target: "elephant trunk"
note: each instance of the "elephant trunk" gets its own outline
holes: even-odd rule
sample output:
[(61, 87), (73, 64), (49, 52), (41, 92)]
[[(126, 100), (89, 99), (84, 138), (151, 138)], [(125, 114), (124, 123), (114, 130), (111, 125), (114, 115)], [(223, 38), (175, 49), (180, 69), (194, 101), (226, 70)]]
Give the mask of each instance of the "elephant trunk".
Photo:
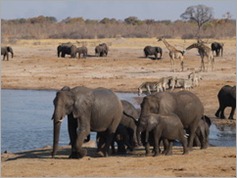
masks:
[(61, 121), (60, 119), (55, 119), (57, 118), (53, 116), (52, 120), (53, 118), (54, 120), (54, 131), (53, 136), (54, 134), (53, 139), (53, 145), (52, 158), (54, 158), (56, 153), (58, 149), (59, 137), (60, 133)]

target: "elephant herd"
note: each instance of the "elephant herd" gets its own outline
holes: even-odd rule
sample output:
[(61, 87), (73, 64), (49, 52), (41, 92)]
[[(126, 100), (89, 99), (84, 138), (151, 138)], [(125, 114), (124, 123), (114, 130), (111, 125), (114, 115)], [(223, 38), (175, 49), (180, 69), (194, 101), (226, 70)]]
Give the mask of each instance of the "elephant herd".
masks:
[[(68, 122), (68, 130), (71, 147), (71, 153), (69, 158), (82, 158), (88, 153), (82, 146), (85, 141), (89, 141), (89, 136), (91, 131), (97, 132), (96, 140), (97, 146), (97, 156), (106, 157), (110, 154), (110, 147), (113, 153), (124, 154), (128, 150), (132, 151), (138, 146), (144, 146), (146, 155), (150, 155), (150, 146), (153, 146), (152, 152), (155, 157), (162, 153), (166, 155), (172, 154), (172, 150), (173, 142), (177, 140), (182, 144), (183, 150), (183, 154), (187, 154), (191, 150), (193, 146), (200, 146), (201, 150), (208, 147), (208, 141), (209, 129), (211, 122), (210, 118), (204, 115), (204, 106), (198, 97), (193, 93), (189, 91), (170, 92), (166, 91), (152, 94), (144, 97), (140, 105), (140, 109), (136, 109), (131, 103), (125, 100), (120, 100), (114, 92), (105, 88), (99, 88), (93, 89), (81, 86), (71, 88), (66, 86), (57, 92), (53, 102), (54, 104), (54, 110), (52, 118), (54, 124), (53, 139), (53, 146), (52, 157), (55, 157), (58, 147), (60, 128), (63, 119), (67, 114)], [(236, 86), (232, 87), (225, 85), (218, 94), (218, 97), (220, 106), (215, 115), (224, 119), (224, 111), (225, 107), (231, 106), (232, 110), (229, 118), (233, 120), (233, 115), (235, 110), (236, 96)], [(163, 144), (163, 150), (161, 150), (160, 144)], [(115, 148), (115, 142), (117, 145), (117, 151)]]
[[(79, 57), (77, 58), (81, 58), (81, 54), (85, 59), (88, 55), (88, 51), (87, 47), (83, 46), (82, 47), (78, 47), (70, 42), (66, 43), (64, 43), (60, 44), (57, 48), (57, 56), (60, 57), (64, 58), (66, 55), (70, 55), (71, 58), (75, 58), (77, 56)], [(143, 51), (144, 51), (145, 57), (152, 56), (154, 55), (155, 59), (161, 59), (162, 57), (162, 48), (158, 47), (148, 46), (146, 46)], [(95, 56), (101, 56), (99, 57), (107, 56), (108, 54), (109, 49), (107, 44), (105, 43), (101, 43), (95, 47)], [(223, 48), (224, 44), (223, 43), (213, 42), (211, 45), (211, 47), (212, 51), (216, 53), (216, 56), (219, 56), (221, 52), (221, 56), (223, 56)], [(12, 47), (8, 46), (3, 46), (5, 47), (1, 47), (1, 55), (3, 55), (3, 60), (5, 60), (5, 56), (9, 61), (9, 54), (10, 52), (13, 59), (13, 51)], [(159, 53), (159, 58), (158, 56)]]
[[(80, 58), (82, 54), (85, 59), (88, 55), (88, 51), (87, 47), (83, 46), (82, 47), (78, 47), (70, 42), (66, 43), (63, 43), (57, 47), (57, 56), (60, 57), (64, 58), (66, 55), (70, 55), (72, 57), (70, 58), (75, 58), (78, 54), (78, 58)], [(107, 45), (108, 44), (102, 43), (95, 47), (95, 55), (98, 56), (102, 57), (103, 56), (107, 56), (108, 54), (109, 49)]]

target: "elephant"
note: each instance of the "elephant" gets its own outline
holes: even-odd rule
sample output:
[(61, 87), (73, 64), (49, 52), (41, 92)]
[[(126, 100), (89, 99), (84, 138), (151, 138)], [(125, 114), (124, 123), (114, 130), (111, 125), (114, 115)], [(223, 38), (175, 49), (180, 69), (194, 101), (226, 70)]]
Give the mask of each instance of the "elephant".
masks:
[(107, 56), (108, 55), (108, 51), (109, 49), (106, 43), (101, 43), (103, 44), (99, 44), (99, 45), (95, 47), (95, 55), (98, 56), (102, 57), (103, 56)]
[[(57, 51), (58, 57), (63, 57), (64, 58), (66, 54), (71, 56), (71, 58), (75, 58), (77, 53), (77, 47), (71, 43), (69, 42), (67, 43), (63, 43), (57, 47)], [(61, 53), (61, 56), (60, 55)]]
[(188, 153), (187, 144), (186, 131), (185, 133), (183, 125), (179, 117), (175, 114), (170, 113), (172, 114), (165, 115), (150, 113), (151, 114), (143, 115), (140, 119), (140, 125), (138, 125), (144, 129), (142, 130), (146, 130), (146, 140), (145, 138), (146, 146), (146, 153), (150, 152), (149, 151), (149, 141), (148, 143), (149, 138), (149, 134), (152, 130), (153, 131), (154, 145), (154, 156), (158, 156), (159, 152), (159, 148), (160, 140), (163, 139), (167, 139), (169, 142), (169, 150), (171, 150), (172, 146), (172, 142), (177, 139), (178, 140), (182, 143), (183, 147), (183, 154), (187, 154)]
[(162, 56), (162, 48), (158, 47), (146, 46), (144, 49), (144, 53), (146, 58), (150, 55), (154, 55), (156, 60), (157, 58), (158, 60), (157, 55), (159, 53), (160, 53), (160, 57), (159, 57), (161, 60)]
[(87, 47), (83, 46), (78, 48), (77, 47), (78, 58), (82, 57), (81, 56), (82, 53), (83, 55), (83, 57), (86, 58), (88, 53), (88, 51)]
[(215, 114), (216, 117), (223, 119), (225, 119), (224, 111), (226, 107), (231, 107), (231, 111), (229, 116), (228, 119), (234, 119), (234, 115), (236, 107), (236, 86), (235, 86), (226, 85), (222, 87), (218, 93), (217, 98), (218, 96), (219, 106), (219, 107)]
[(9, 54), (8, 54), (10, 51), (12, 59), (14, 55), (12, 47), (8, 46), (4, 46), (6, 47), (1, 47), (1, 55), (3, 55), (3, 60), (5, 60), (6, 55), (7, 57), (7, 62), (9, 59)]
[(209, 129), (212, 123), (210, 118), (208, 116), (204, 115), (201, 119), (198, 124), (198, 127), (196, 131), (196, 135), (194, 139), (194, 143), (193, 146), (200, 146), (201, 149), (206, 149), (208, 147), (209, 143), (208, 144)]
[(211, 49), (214, 54), (214, 50), (215, 51), (217, 58), (220, 54), (221, 51), (221, 56), (223, 56), (223, 50), (224, 44), (223, 43), (213, 42), (211, 45)]
[(53, 146), (52, 157), (54, 158), (56, 154), (58, 146), (59, 136), (61, 123), (65, 115), (69, 115), (68, 124), (71, 143), (71, 153), (69, 158), (81, 158), (85, 156), (87, 152), (85, 149), (82, 149), (82, 144), (86, 137), (89, 135), (90, 131), (101, 132), (106, 132), (105, 145), (103, 150), (98, 154), (102, 156), (108, 156), (109, 150), (113, 136), (122, 118), (123, 108), (121, 102), (113, 91), (105, 88), (100, 88), (92, 89), (85, 87), (80, 86), (72, 89), (67, 87), (57, 92), (53, 102), (54, 104), (54, 110), (52, 118), (54, 122)]
[[(115, 135), (113, 141), (111, 145), (112, 149), (112, 153), (116, 153), (115, 152), (114, 142), (116, 142), (118, 147), (117, 152), (117, 153), (121, 154), (126, 153), (125, 145), (131, 151), (133, 150), (135, 146), (138, 146), (137, 138), (136, 133), (137, 126), (137, 122), (139, 115), (139, 114), (136, 108), (129, 102), (125, 100), (121, 100), (121, 102), (123, 106), (123, 116), (118, 127), (117, 127)], [(102, 139), (103, 135), (104, 137), (103, 133), (99, 133), (98, 132), (97, 137), (98, 142)], [(100, 146), (103, 145), (103, 141), (100, 142), (102, 143), (98, 143), (98, 150)]]
[[(132, 142), (133, 131), (132, 129), (125, 126), (121, 124), (119, 124), (114, 135), (114, 136), (113, 140), (111, 144), (112, 154), (125, 154), (127, 153), (126, 146), (131, 151), (133, 151), (133, 147)], [(97, 147), (97, 152), (99, 152), (104, 148), (105, 138), (107, 133), (105, 132), (98, 132), (96, 137)], [(117, 152), (114, 145), (115, 143), (115, 141), (117, 144)]]
[(157, 93), (144, 97), (142, 102), (141, 105), (141, 113), (138, 121), (137, 136), (139, 139), (140, 133), (143, 129), (142, 124), (141, 122), (145, 122), (142, 119), (144, 115), (146, 115), (152, 113), (164, 115), (171, 114), (176, 114), (180, 119), (183, 125), (185, 130), (187, 130), (190, 134), (188, 141), (188, 146), (190, 150), (191, 150), (193, 146), (193, 142), (198, 125), (199, 122), (201, 118), (204, 114), (204, 108), (202, 103), (198, 97), (196, 95), (189, 91), (180, 91), (175, 93), (173, 92), (164, 91), (166, 92), (161, 92)]

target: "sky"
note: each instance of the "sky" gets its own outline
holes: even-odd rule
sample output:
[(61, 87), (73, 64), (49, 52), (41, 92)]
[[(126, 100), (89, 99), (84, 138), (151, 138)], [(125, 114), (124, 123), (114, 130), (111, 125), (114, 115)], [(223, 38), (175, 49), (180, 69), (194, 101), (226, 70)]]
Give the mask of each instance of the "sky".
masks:
[(85, 19), (93, 19), (100, 20), (106, 17), (109, 18), (114, 18), (118, 20), (123, 20), (128, 17), (135, 16), (142, 20), (146, 19), (163, 20), (172, 20), (170, 21), (181, 20), (180, 15), (185, 12), (186, 8), (190, 6), (200, 5), (205, 5), (209, 7), (213, 8), (213, 12), (214, 18), (222, 18), (225, 13), (229, 11), (233, 19), (236, 19), (236, 0), (0, 0), (1, 4), (1, 19), (10, 19), (25, 18), (36, 17), (41, 15), (46, 16), (51, 16), (55, 17), (59, 21), (68, 17), (82, 17)]

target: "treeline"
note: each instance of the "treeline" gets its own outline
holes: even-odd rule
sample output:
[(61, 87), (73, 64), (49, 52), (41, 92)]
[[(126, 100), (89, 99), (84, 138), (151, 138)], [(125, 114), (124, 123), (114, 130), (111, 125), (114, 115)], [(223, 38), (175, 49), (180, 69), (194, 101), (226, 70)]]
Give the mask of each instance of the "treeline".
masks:
[[(158, 21), (151, 19), (141, 20), (136, 17), (129, 17), (123, 20), (119, 20), (112, 18), (105, 18), (101, 20), (97, 20), (83, 19), (82, 17), (74, 18), (69, 17), (58, 22), (55, 17), (40, 16), (37, 17), (25, 19), (1, 20), (2, 42), (7, 41), (12, 41), (19, 39), (51, 39), (60, 39), (64, 38), (71, 39), (85, 39), (102, 38), (135, 37), (142, 38), (163, 36), (167, 38), (180, 38), (187, 39), (196, 37), (197, 30), (197, 26), (194, 22), (178, 20), (173, 22), (169, 20)], [(204, 25), (200, 34), (202, 38), (231, 38), (236, 36), (236, 20), (228, 19), (214, 19)]]

